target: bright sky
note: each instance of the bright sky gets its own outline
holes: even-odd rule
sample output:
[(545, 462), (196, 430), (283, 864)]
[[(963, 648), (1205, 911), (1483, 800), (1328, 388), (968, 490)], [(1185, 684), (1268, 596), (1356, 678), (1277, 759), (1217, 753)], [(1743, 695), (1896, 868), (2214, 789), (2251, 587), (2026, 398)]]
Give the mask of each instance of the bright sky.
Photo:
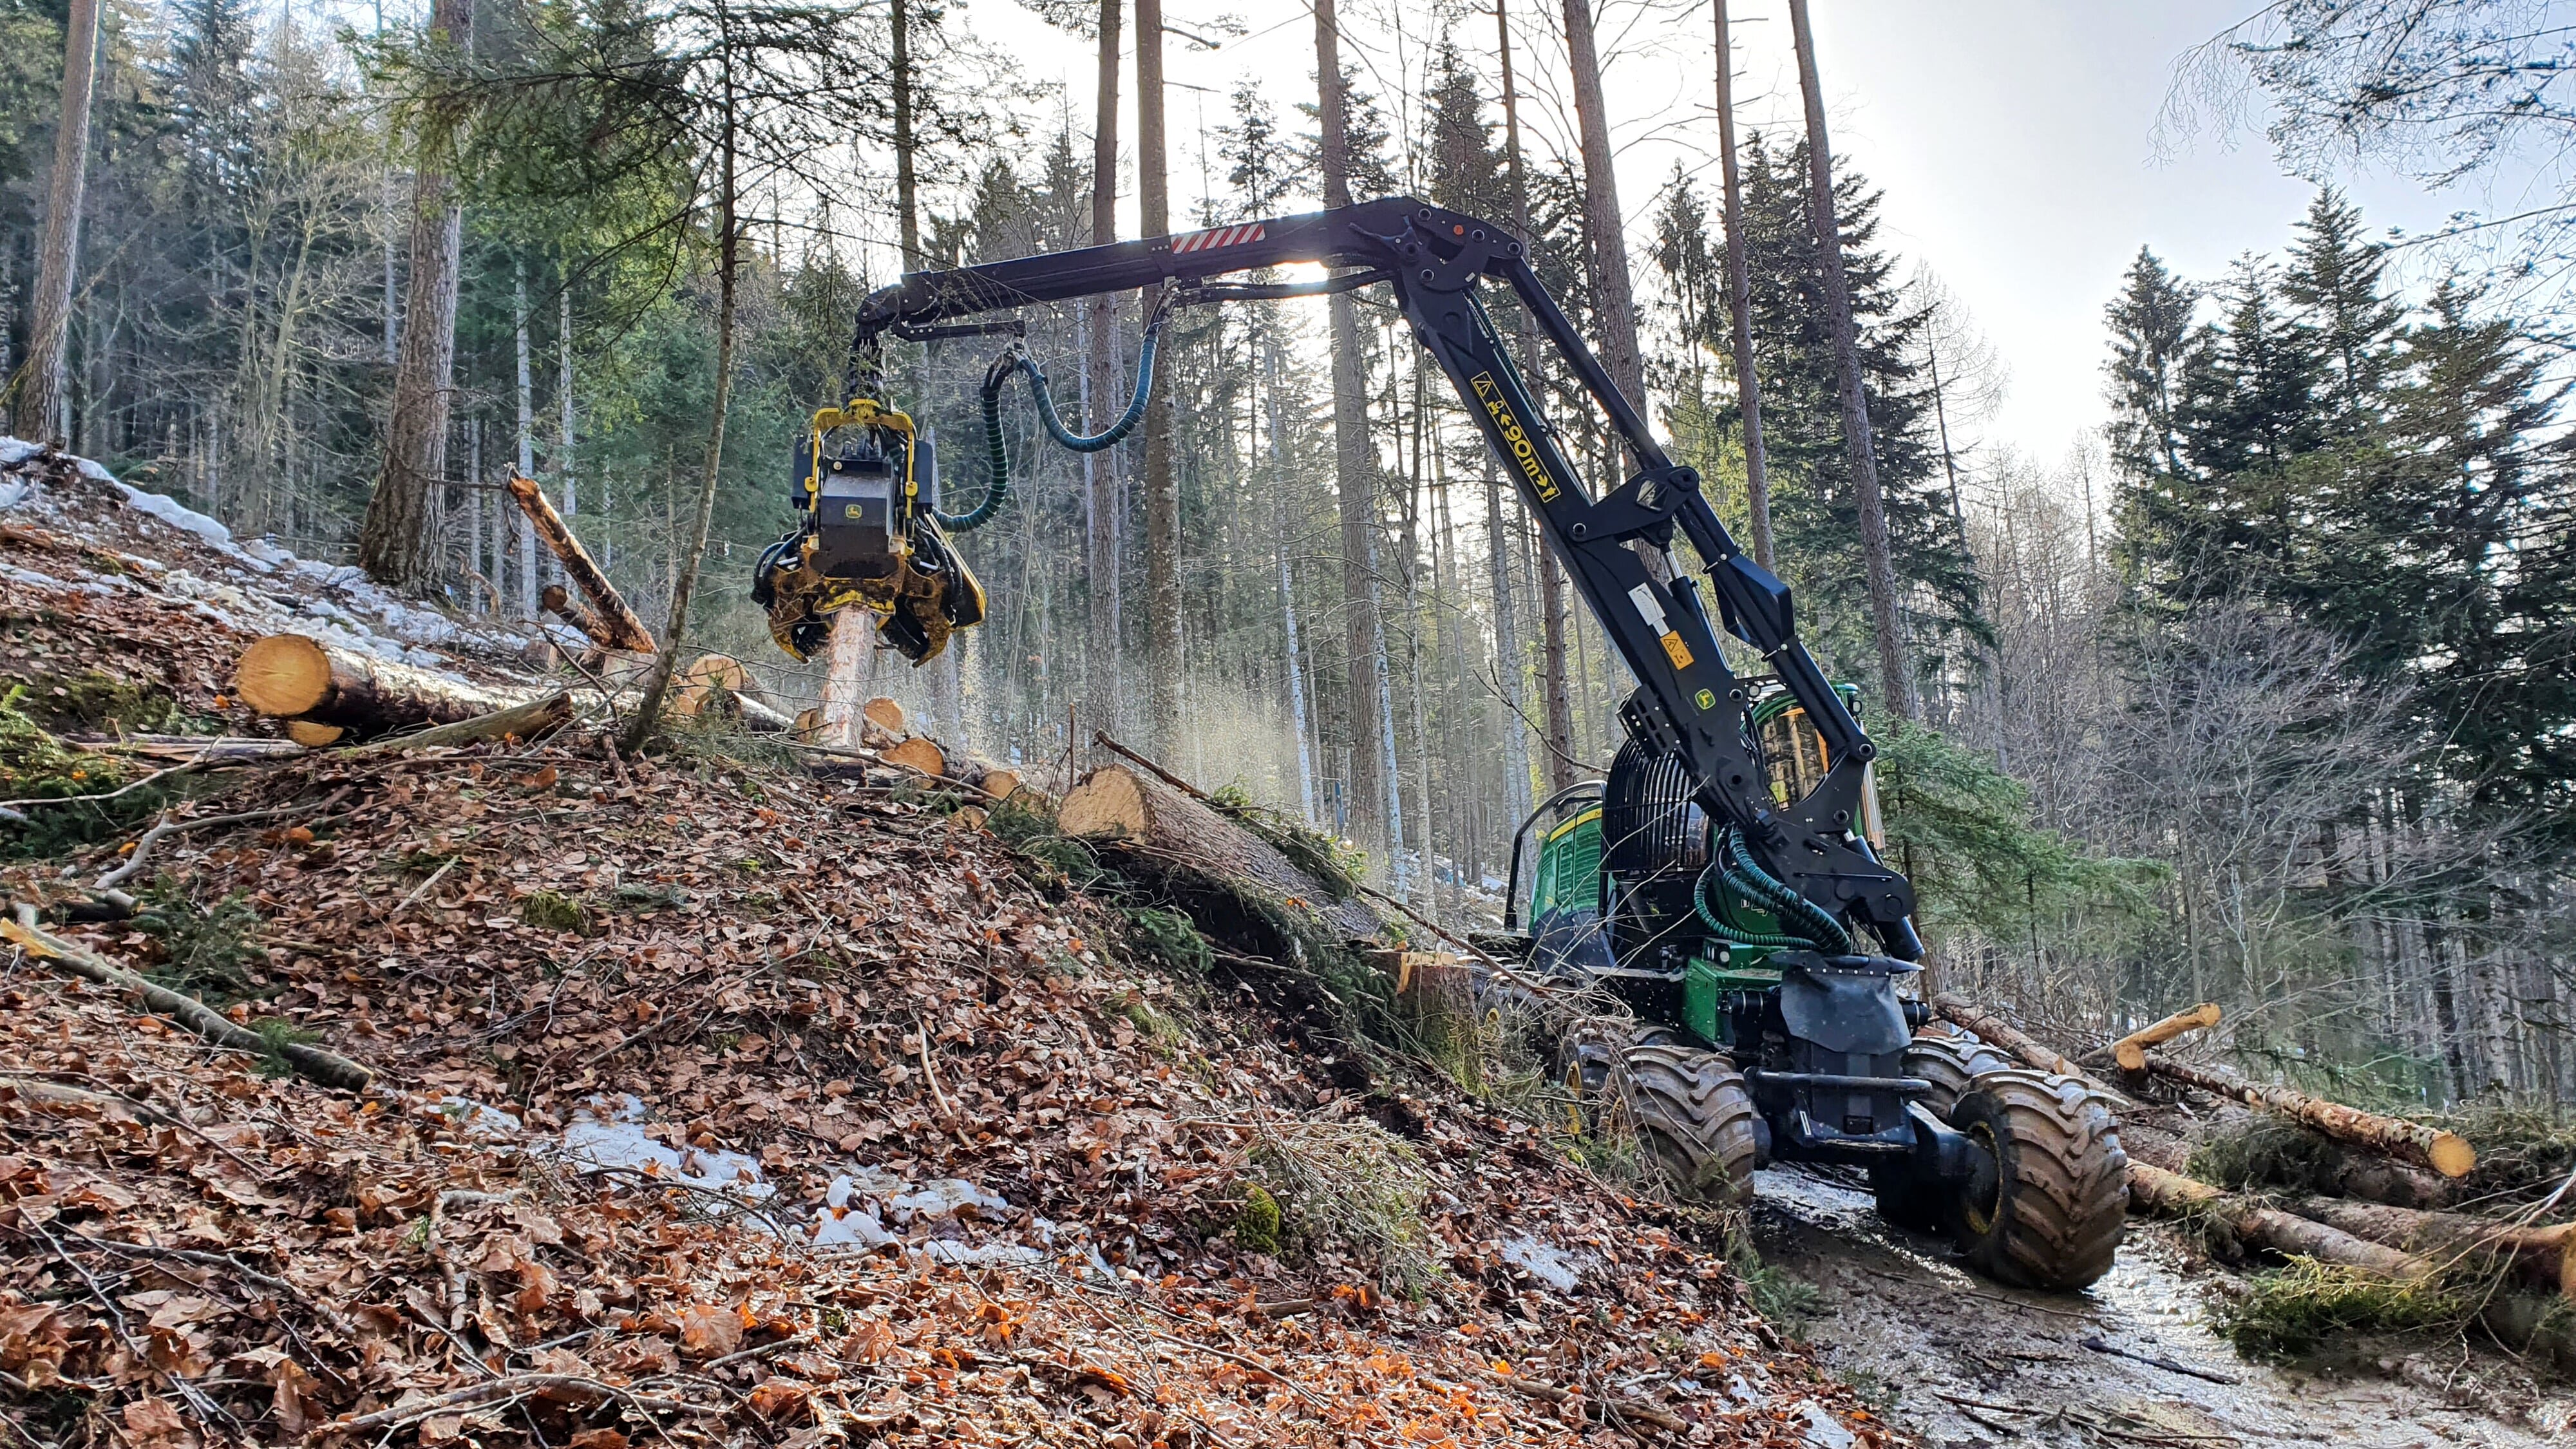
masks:
[[(2242, 251), (2279, 249), (2310, 196), (2307, 183), (2281, 175), (2260, 137), (2180, 137), (2159, 154), (2155, 127), (2178, 56), (2249, 12), (2255, 0), (2173, 0), (2125, 5), (2024, 0), (1814, 0), (1834, 148), (1885, 191), (1883, 243), (1942, 276), (2010, 367), (2011, 389), (1986, 439), (2050, 461), (2103, 416), (2101, 311), (2142, 242), (2190, 278), (2214, 278)], [(1716, 187), (1709, 8), (1703, 0), (1653, 12), (1616, 0), (1602, 22), (1622, 196), (1633, 237), (1643, 238), (1655, 195), (1677, 159)], [(1199, 127), (1223, 124), (1240, 77), (1257, 77), (1290, 128), (1303, 127), (1290, 106), (1312, 96), (1313, 32), (1307, 9), (1291, 0), (1166, 0), (1166, 26), (1208, 35), (1230, 14), (1249, 32), (1211, 53), (1167, 42), (1175, 213), (1199, 190)], [(1384, 98), (1402, 93), (1455, 1), (1343, 0), (1344, 53), (1365, 68), (1363, 84)], [(1094, 81), (1091, 45), (1049, 28), (1011, 0), (976, 0), (958, 18), (983, 39), (1019, 56), (1031, 81), (1056, 84), (1085, 132)], [(1799, 104), (1783, 0), (1733, 0), (1741, 126), (1795, 127)], [(1572, 150), (1556, 3), (1510, 0), (1524, 119), (1534, 149)], [(2452, 207), (2407, 183), (2359, 178), (2349, 186), (2373, 226), (2438, 229)], [(1499, 94), (1491, 0), (1454, 20), (1456, 39)], [(1132, 109), (1121, 130), (1133, 163)], [(1121, 90), (1132, 107), (1132, 68)]]

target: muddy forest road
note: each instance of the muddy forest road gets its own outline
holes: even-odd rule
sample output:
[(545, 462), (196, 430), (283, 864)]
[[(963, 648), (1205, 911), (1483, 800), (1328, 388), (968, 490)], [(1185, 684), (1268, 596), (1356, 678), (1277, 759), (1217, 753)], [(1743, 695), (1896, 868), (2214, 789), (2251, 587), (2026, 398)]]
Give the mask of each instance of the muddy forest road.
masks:
[(1803, 1330), (1826, 1365), (1882, 1408), (1889, 1423), (1919, 1435), (1928, 1449), (1991, 1449), (2029, 1445), (2122, 1449), (2226, 1449), (2233, 1445), (2327, 1445), (2382, 1449), (2568, 1444), (2565, 1401), (2534, 1404), (2522, 1415), (2484, 1408), (2488, 1394), (2455, 1373), (2460, 1355), (2426, 1350), (2396, 1373), (2328, 1376), (2244, 1362), (2203, 1323), (2203, 1292), (2164, 1228), (2134, 1221), (2114, 1272), (2082, 1294), (2036, 1294), (2007, 1289), (1964, 1272), (1940, 1239), (1893, 1228), (1876, 1217), (1868, 1191), (1798, 1168), (1757, 1173), (1756, 1237), (1764, 1262), (1817, 1293)]

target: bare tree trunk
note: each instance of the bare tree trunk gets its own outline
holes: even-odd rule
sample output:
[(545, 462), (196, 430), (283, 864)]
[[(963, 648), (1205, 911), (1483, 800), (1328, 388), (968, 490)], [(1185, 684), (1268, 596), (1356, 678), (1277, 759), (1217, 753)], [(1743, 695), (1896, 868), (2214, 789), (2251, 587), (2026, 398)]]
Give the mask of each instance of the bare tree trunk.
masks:
[(1504, 725), (1506, 786), (1504, 803), (1514, 826), (1532, 809), (1528, 719), (1525, 712), (1523, 685), (1523, 649), (1511, 579), (1510, 551), (1497, 472), (1489, 459), (1483, 473), (1494, 620), (1496, 684), (1507, 715)]
[[(673, 582), (670, 620), (664, 632), (665, 645), (648, 675), (641, 702), (621, 742), (630, 754), (640, 749), (653, 732), (686, 636), (688, 607), (703, 563), (720, 476), (727, 419), (733, 385), (736, 306), (740, 239), (737, 212), (736, 134), (734, 81), (728, 52), (724, 59), (718, 225), (720, 229), (717, 372), (701, 484), (685, 563)], [(719, 23), (728, 17), (720, 5)]]
[(558, 453), (555, 460), (560, 479), (560, 516), (570, 519), (577, 515), (577, 494), (575, 480), (575, 423), (574, 374), (571, 342), (573, 323), (568, 266), (559, 293), (558, 379), (559, 407)]
[[(1402, 820), (1388, 798), (1396, 786), (1380, 750), (1392, 750), (1392, 717), (1377, 596), (1373, 535), (1376, 519), (1377, 463), (1366, 427), (1364, 361), (1354, 302), (1346, 292), (1331, 296), (1328, 309), (1346, 635), (1347, 714), (1352, 734), (1350, 797), (1358, 809), (1379, 811), (1379, 827), (1400, 837)], [(1351, 206), (1346, 112), (1334, 0), (1317, 0), (1313, 7), (1318, 67), (1320, 153), (1326, 207)], [(1383, 735), (1377, 743), (1368, 739), (1372, 729)]]
[[(517, 429), (516, 434), (516, 464), (519, 476), (534, 477), (535, 471), (533, 448), (534, 424), (531, 351), (528, 327), (528, 305), (524, 256), (514, 258), (513, 314), (516, 374)], [(518, 518), (520, 618), (534, 621), (539, 614), (537, 549), (533, 523), (522, 514)]]
[[(1538, 591), (1542, 618), (1541, 681), (1548, 788), (1550, 795), (1574, 783), (1571, 709), (1568, 697), (1562, 574), (1550, 546), (1543, 536), (1530, 541), (1538, 556)], [(1526, 246), (1532, 239), (1530, 202), (1518, 122), (1507, 0), (1495, 0), (1506, 129), (1506, 156), (1519, 236)], [(1543, 387), (1534, 329), (1525, 314), (1518, 338), (1523, 372), (1533, 389)]]
[(1901, 633), (1887, 521), (1871, 431), (1833, 192), (1830, 148), (1806, 0), (1788, 0), (1804, 102), (1809, 155), (1811, 223), (1817, 247), (1840, 386), (1846, 453), (1859, 509), (1867, 591), (1880, 666), (1882, 691), (1890, 710), (1910, 720), (1919, 717), (1919, 707)]
[[(1085, 657), (1084, 706), (1096, 729), (1118, 726), (1122, 624), (1119, 607), (1119, 567), (1116, 524), (1117, 499), (1115, 452), (1099, 452), (1082, 456), (1086, 497), (1089, 644)], [(1091, 242), (1097, 246), (1115, 240), (1120, 29), (1122, 16), (1120, 0), (1101, 0), (1097, 65)], [(1088, 429), (1097, 433), (1118, 411), (1111, 342), (1117, 316), (1115, 298), (1103, 293), (1088, 304), (1085, 386)]]
[(1615, 155), (1606, 114), (1590, 0), (1562, 0), (1579, 133), (1579, 146), (1585, 194), (1585, 231), (1596, 304), (1595, 323), (1603, 366), (1631, 403), (1642, 411), (1645, 400), (1642, 355), (1636, 331), (1632, 280), (1628, 266), (1614, 168)]
[(1714, 0), (1717, 103), (1722, 156), (1723, 210), (1732, 349), (1743, 427), (1750, 526), (1756, 561), (1766, 569), (1777, 570), (1767, 474), (1767, 455), (1761, 423), (1761, 392), (1752, 339), (1749, 274), (1741, 192), (1740, 169), (1732, 107), (1732, 61), (1726, 0)]
[[(436, 542), (430, 527), (433, 493), (443, 480), (453, 382), (454, 338), (460, 272), (461, 211), (452, 180), (436, 163), (444, 135), (463, 120), (452, 102), (432, 111), (416, 151), (410, 223), (408, 280), (382, 472), (370, 500), (360, 536), (359, 564), (375, 581), (397, 589), (421, 590), (434, 584), (438, 567)], [(435, 0), (431, 27), (459, 51), (471, 49), (473, 0)]]
[(1301, 666), (1300, 627), (1287, 548), (1291, 522), (1286, 506), (1288, 463), (1281, 425), (1277, 338), (1266, 335), (1262, 344), (1271, 469), (1269, 488), (1273, 501), (1273, 551), (1277, 570), (1285, 642), (1285, 672), (1295, 736), (1301, 821), (1317, 823), (1314, 762), (1309, 737), (1309, 708)]
[(916, 135), (909, 28), (911, 0), (889, 0), (890, 77), (902, 270), (909, 271), (923, 267), (918, 209)]
[(59, 444), (65, 442), (61, 404), (81, 212), (84, 204), (87, 154), (99, 21), (99, 0), (71, 0), (66, 25), (61, 110), (33, 310), (29, 355), (17, 380), (14, 431), (26, 440)]
[[(1184, 605), (1179, 565), (1180, 525), (1169, 388), (1157, 388), (1150, 397), (1144, 425), (1143, 463), (1146, 522), (1149, 654), (1146, 734), (1157, 753), (1169, 758), (1180, 753)], [(1142, 235), (1153, 238), (1170, 232), (1165, 122), (1161, 0), (1135, 0), (1139, 192)]]

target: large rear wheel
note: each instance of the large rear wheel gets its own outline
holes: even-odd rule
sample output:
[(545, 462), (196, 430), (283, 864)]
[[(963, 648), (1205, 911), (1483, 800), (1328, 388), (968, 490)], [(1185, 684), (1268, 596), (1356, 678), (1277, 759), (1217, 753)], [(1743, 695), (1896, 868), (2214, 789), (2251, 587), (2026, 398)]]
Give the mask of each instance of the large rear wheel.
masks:
[(1722, 1054), (1660, 1043), (1630, 1047), (1623, 1055), (1620, 1075), (1626, 1107), (1644, 1145), (1686, 1199), (1736, 1205), (1751, 1198), (1761, 1141), (1757, 1112), (1740, 1073)]
[[(1936, 1118), (1947, 1122), (1951, 1110), (1979, 1076), (2017, 1068), (2015, 1059), (1971, 1036), (1917, 1036), (1905, 1049), (1902, 1068), (1904, 1075), (1929, 1081), (1931, 1091), (1918, 1099)], [(1953, 1192), (1946, 1184), (1917, 1175), (1912, 1158), (1871, 1166), (1870, 1179), (1879, 1215), (1896, 1226), (1928, 1231), (1942, 1228)]]
[(1982, 1168), (1963, 1186), (1952, 1223), (1955, 1241), (1972, 1266), (1999, 1281), (2042, 1290), (2071, 1290), (2089, 1285), (2109, 1270), (2123, 1235), (2127, 1197), (2126, 1160), (2108, 1104), (2094, 1090), (2076, 1079), (2017, 1068), (1980, 1074), (1951, 1110), (1949, 1122), (1991, 1158), (1992, 1171)]

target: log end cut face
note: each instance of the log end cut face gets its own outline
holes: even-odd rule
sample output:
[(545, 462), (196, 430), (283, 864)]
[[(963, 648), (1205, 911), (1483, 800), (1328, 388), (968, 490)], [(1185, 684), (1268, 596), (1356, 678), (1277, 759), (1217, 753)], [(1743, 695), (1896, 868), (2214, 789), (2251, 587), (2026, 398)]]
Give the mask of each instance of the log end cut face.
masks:
[(1065, 795), (1060, 807), (1057, 827), (1068, 836), (1146, 839), (1152, 834), (1152, 807), (1135, 774), (1123, 766), (1106, 766), (1096, 770)]
[(320, 643), (304, 635), (280, 634), (261, 637), (245, 649), (237, 661), (235, 694), (245, 703), (264, 715), (298, 716), (321, 705), (331, 694), (333, 682), (331, 658)]

